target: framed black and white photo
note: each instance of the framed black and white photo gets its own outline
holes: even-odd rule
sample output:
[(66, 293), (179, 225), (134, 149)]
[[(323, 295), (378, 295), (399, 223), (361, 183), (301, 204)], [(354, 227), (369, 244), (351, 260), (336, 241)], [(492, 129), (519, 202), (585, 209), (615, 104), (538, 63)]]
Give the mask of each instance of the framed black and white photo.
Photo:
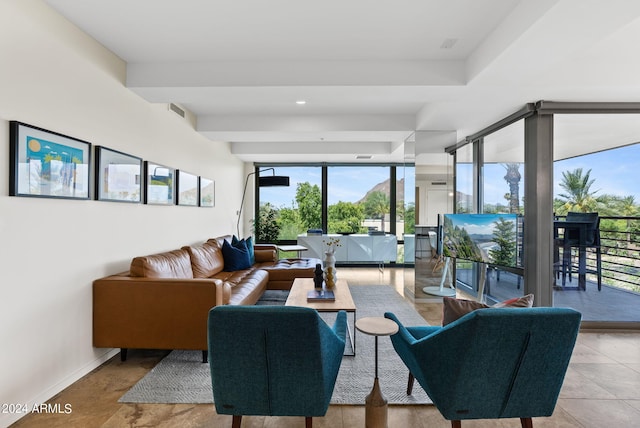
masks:
[(215, 207), (215, 181), (213, 180), (202, 177), (200, 177), (200, 207)]
[(148, 161), (145, 161), (145, 184), (144, 203), (152, 205), (175, 205), (175, 169)]
[(96, 145), (96, 199), (103, 201), (108, 201), (138, 203), (142, 202), (142, 159), (131, 155)]
[(22, 196), (73, 199), (90, 199), (90, 176), (91, 144), (85, 141), (16, 121), (10, 121), (10, 167), (9, 196)]
[(177, 190), (176, 199), (177, 205), (184, 206), (198, 206), (199, 202), (199, 181), (197, 176), (181, 170), (177, 170), (177, 183), (176, 181)]

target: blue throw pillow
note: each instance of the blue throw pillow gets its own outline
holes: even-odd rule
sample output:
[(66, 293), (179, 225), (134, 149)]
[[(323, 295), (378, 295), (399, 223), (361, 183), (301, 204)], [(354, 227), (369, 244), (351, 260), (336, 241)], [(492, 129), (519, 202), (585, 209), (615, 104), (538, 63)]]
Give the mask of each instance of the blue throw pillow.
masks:
[(255, 255), (253, 242), (251, 236), (245, 239), (239, 240), (234, 234), (232, 237), (231, 245), (237, 248), (243, 249), (246, 248), (249, 253), (249, 258), (252, 266), (255, 262)]
[(255, 262), (255, 255), (253, 242), (252, 237), (249, 237), (245, 239), (246, 247), (249, 253), (250, 263), (253, 265)]
[(225, 240), (222, 247), (222, 252), (224, 260), (224, 271), (234, 271), (247, 269), (251, 267), (252, 265), (250, 261), (249, 254), (245, 244), (244, 246), (238, 245), (238, 247), (234, 247)]

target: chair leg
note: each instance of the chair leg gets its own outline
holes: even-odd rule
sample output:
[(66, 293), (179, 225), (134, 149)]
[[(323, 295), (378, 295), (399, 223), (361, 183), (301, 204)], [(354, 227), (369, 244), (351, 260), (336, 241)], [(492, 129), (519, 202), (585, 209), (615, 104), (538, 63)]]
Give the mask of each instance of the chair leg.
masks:
[(407, 386), (407, 395), (411, 395), (415, 379), (411, 372), (409, 374)]
[(312, 417), (305, 417), (305, 428), (312, 428)]
[(128, 349), (126, 348), (121, 348), (120, 352), (120, 356), (121, 362), (122, 362), (126, 361), (127, 357), (127, 353)]
[(596, 254), (597, 264), (596, 268), (597, 270), (597, 275), (598, 291), (601, 291), (602, 283), (602, 269), (601, 250), (599, 246), (596, 250)]
[(452, 420), (451, 423), (452, 428), (461, 428), (461, 421), (459, 420)]
[(529, 418), (521, 418), (521, 424), (522, 428), (533, 428), (532, 418), (528, 417)]
[(203, 350), (202, 353), (202, 363), (208, 363), (208, 352), (207, 350)]
[(241, 426), (242, 415), (233, 415), (232, 424), (232, 428), (240, 428)]
[(569, 275), (569, 279), (571, 282), (571, 249), (566, 243), (563, 247), (562, 274), (562, 286), (565, 286), (566, 282), (567, 272)]

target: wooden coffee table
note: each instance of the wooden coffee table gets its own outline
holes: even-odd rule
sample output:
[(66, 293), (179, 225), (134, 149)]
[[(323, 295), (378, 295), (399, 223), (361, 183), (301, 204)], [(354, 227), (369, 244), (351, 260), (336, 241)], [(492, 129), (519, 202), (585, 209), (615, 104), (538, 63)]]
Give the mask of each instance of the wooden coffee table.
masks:
[(319, 312), (338, 312), (343, 310), (349, 313), (353, 314), (353, 328), (350, 327), (349, 322), (347, 322), (347, 329), (353, 348), (353, 353), (344, 355), (354, 356), (356, 351), (355, 325), (356, 317), (356, 307), (350, 292), (347, 281), (339, 278), (336, 285), (332, 290), (335, 295), (335, 301), (327, 302), (320, 302), (316, 301), (312, 302), (307, 301), (307, 292), (314, 289), (313, 278), (296, 278), (294, 281), (288, 297), (284, 306), (296, 306), (313, 308)]

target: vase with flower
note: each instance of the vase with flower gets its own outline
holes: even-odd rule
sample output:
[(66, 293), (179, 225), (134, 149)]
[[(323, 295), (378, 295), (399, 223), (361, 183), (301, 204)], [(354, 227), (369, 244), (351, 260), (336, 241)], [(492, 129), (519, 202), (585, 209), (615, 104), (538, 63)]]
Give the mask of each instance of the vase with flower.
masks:
[(340, 239), (336, 238), (330, 238), (327, 240), (323, 240), (323, 244), (326, 245), (325, 256), (323, 262), (324, 266), (323, 270), (324, 276), (325, 286), (329, 289), (334, 287), (336, 283), (337, 278), (337, 274), (335, 265), (336, 261), (335, 254), (336, 249), (341, 246)]

